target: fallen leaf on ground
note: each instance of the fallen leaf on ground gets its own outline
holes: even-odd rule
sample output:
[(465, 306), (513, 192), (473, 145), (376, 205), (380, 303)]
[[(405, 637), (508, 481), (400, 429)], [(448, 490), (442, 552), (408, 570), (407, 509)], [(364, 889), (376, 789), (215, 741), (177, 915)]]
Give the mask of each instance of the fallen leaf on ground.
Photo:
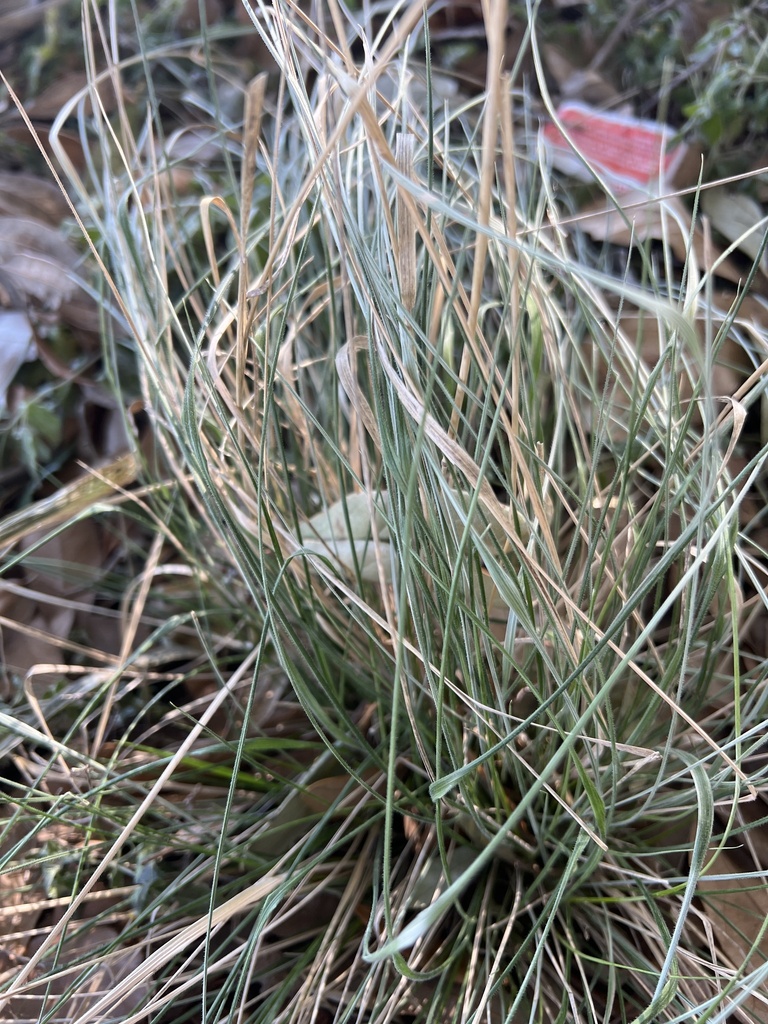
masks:
[(616, 89), (601, 75), (596, 71), (574, 65), (560, 49), (550, 44), (545, 44), (542, 48), (543, 56), (547, 67), (555, 79), (564, 98), (581, 101), (586, 104), (598, 106), (616, 105), (620, 97)]
[[(43, 962), (40, 968), (41, 980), (39, 984), (29, 983), (27, 992), (14, 995), (3, 1011), (3, 1020), (7, 1022), (45, 1020), (50, 1024), (67, 1024), (87, 1018), (90, 1010), (143, 962), (145, 954), (139, 947), (118, 945), (119, 931), (109, 925), (96, 925), (80, 932), (73, 931), (58, 950), (55, 964)], [(146, 996), (148, 989), (145, 982), (136, 985), (110, 1008), (114, 1019), (127, 1019), (136, 1011)], [(76, 966), (78, 961), (86, 961), (88, 953), (110, 945), (116, 946), (114, 952), (100, 956), (92, 969)], [(64, 996), (74, 981), (74, 989)], [(55, 970), (54, 978), (46, 977)]]
[(17, 626), (19, 611), (17, 599), (13, 607), (13, 618), (0, 623), (0, 632), (5, 653), (5, 668), (20, 675), (25, 675), (35, 666), (54, 666), (63, 661), (62, 647), (53, 642), (58, 639), (64, 641), (68, 639), (75, 619), (75, 612), (68, 608), (56, 608), (49, 605), (37, 605), (30, 621)]
[(352, 572), (359, 566), (361, 576), (364, 581), (376, 581), (378, 577), (378, 562), (372, 536), (372, 507), (374, 512), (377, 531), (382, 550), (382, 563), (387, 581), (390, 562), (389, 553), (388, 530), (383, 512), (377, 505), (380, 496), (369, 497), (365, 492), (349, 495), (318, 513), (308, 521), (303, 531), (305, 549), (328, 557), (345, 569)]
[[(701, 198), (702, 209), (710, 219), (713, 227), (731, 243), (736, 243), (738, 248), (753, 260), (758, 257), (768, 226), (768, 220), (761, 206), (749, 196), (731, 192), (724, 187), (705, 191)], [(768, 252), (764, 251), (759, 266), (762, 273), (768, 275)]]
[(57, 226), (68, 213), (69, 208), (59, 188), (55, 183), (26, 172), (0, 172), (0, 214), (4, 216), (18, 216), (34, 217)]
[(723, 250), (713, 243), (707, 245), (701, 228), (695, 226), (691, 239), (691, 215), (681, 200), (676, 197), (650, 201), (642, 191), (631, 191), (621, 194), (618, 205), (602, 198), (582, 208), (575, 223), (594, 239), (626, 247), (633, 243), (655, 240), (663, 242), (682, 264), (692, 257), (700, 271), (710, 270), (718, 276), (734, 283), (742, 282), (744, 274), (731, 258), (723, 256)]
[(70, 276), (71, 268), (77, 265), (78, 257), (76, 251), (63, 237), (60, 232), (49, 224), (36, 218), (13, 216), (0, 218), (0, 267), (18, 293), (26, 299), (34, 298), (48, 309), (58, 309), (64, 300), (72, 296), (75, 286)]
[[(0, 874), (0, 933), (3, 937), (0, 947), (0, 976), (6, 971), (18, 968), (27, 949), (28, 934), (35, 926), (40, 915), (39, 904), (46, 894), (39, 873), (28, 863), (21, 867), (6, 867)], [(10, 806), (0, 809), (0, 830), (4, 838), (0, 846), (0, 853), (4, 858), (16, 848), (22, 848), (33, 825), (22, 817), (13, 822), (9, 821), (12, 810)]]
[(23, 34), (41, 24), (53, 9), (63, 5), (68, 0), (21, 0), (3, 0), (3, 9), (0, 15), (0, 38), (5, 43), (10, 43)]
[(101, 502), (110, 502), (118, 490), (133, 483), (139, 472), (140, 462), (136, 453), (132, 452), (111, 461), (95, 470), (62, 487), (52, 495), (0, 520), (0, 546), (11, 545), (38, 529), (51, 529)]
[[(84, 112), (88, 116), (92, 115), (91, 90), (88, 86), (88, 77), (85, 71), (76, 70), (62, 74), (37, 96), (25, 103), (25, 111), (34, 121), (53, 121), (59, 114), (64, 106), (78, 94), (82, 94), (82, 100), (85, 106)], [(108, 78), (102, 78), (98, 84), (99, 101), (107, 113), (115, 110), (116, 102), (114, 90)]]
[(5, 412), (8, 389), (21, 366), (26, 362), (36, 359), (37, 349), (33, 328), (25, 312), (21, 310), (8, 310), (0, 309), (0, 416)]
[[(768, 962), (768, 932), (764, 932), (752, 956), (747, 958), (750, 948), (757, 940), (768, 916), (768, 888), (763, 877), (745, 877), (746, 872), (755, 871), (755, 865), (742, 867), (738, 853), (727, 848), (718, 853), (706, 874), (729, 877), (717, 879), (704, 876), (699, 882), (698, 893), (703, 899), (706, 916), (711, 920), (718, 964), (722, 968), (738, 970), (744, 965), (743, 974), (756, 969)], [(747, 997), (739, 1009), (750, 1016), (741, 1019), (764, 1019), (768, 1013), (768, 1001), (756, 994)], [(738, 987), (733, 994), (738, 995)]]

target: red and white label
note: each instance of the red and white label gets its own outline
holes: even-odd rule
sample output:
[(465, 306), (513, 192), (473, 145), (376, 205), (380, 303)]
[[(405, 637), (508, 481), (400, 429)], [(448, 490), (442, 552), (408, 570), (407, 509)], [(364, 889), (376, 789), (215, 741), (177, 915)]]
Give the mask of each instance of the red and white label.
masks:
[(554, 166), (566, 173), (586, 181), (594, 180), (589, 167), (611, 187), (650, 190), (663, 189), (676, 170), (686, 151), (685, 144), (669, 145), (673, 132), (667, 125), (615, 113), (600, 112), (580, 103), (565, 103), (556, 112), (562, 128), (552, 122), (541, 127), (539, 135), (545, 150)]

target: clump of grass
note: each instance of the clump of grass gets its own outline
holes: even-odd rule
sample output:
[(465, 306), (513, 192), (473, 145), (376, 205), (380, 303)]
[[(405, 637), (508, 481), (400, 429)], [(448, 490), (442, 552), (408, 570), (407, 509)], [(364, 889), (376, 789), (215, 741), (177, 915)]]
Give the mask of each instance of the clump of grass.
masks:
[[(185, 168), (168, 154), (160, 108), (150, 89), (159, 71), (200, 86), (202, 73), (161, 49), (142, 48), (149, 100), (146, 121), (127, 109), (84, 128), (92, 150), (90, 179), (69, 172), (134, 336), (146, 403), (153, 411), (162, 472), (142, 498), (160, 533), (142, 602), (175, 563), (195, 581), (173, 617), (121, 660), (40, 771), (42, 780), (58, 760), (73, 774), (79, 735), (130, 702), (137, 657), (165, 667), (161, 683), (180, 688), (202, 677), (200, 696), (171, 712), (175, 694), (156, 685), (134, 724), (113, 726), (114, 756), (87, 759), (91, 779), (80, 797), (89, 841), (70, 867), (75, 909), (99, 878), (132, 883), (118, 944), (147, 958), (77, 1018), (84, 1023), (115, 1010), (129, 1020), (347, 1021), (722, 1020), (739, 1005), (763, 1017), (765, 969), (746, 956), (760, 929), (730, 947), (710, 937), (735, 874), (717, 871), (718, 891), (702, 884), (715, 859), (743, 838), (748, 808), (764, 790), (765, 668), (742, 659), (740, 641), (749, 610), (764, 607), (763, 558), (739, 519), (767, 453), (756, 443), (736, 467), (743, 412), (759, 398), (758, 373), (722, 413), (710, 377), (728, 328), (713, 330), (708, 277), (691, 266), (671, 289), (586, 264), (558, 226), (551, 177), (524, 136), (526, 92), (497, 74), (504, 5), (489, 5), (489, 83), (482, 98), (448, 102), (434, 93), (422, 5), (398, 6), (379, 23), (333, 3), (310, 17), (281, 0), (250, 13), (277, 66), (273, 90), (258, 78), (246, 88), (237, 157), (221, 125), (221, 161), (204, 172), (217, 191), (177, 191)], [(95, 92), (127, 71), (95, 8), (86, 24)], [(65, 933), (65, 919), (9, 989), (18, 992)], [(630, 307), (659, 341), (654, 358), (627, 325)], [(166, 669), (184, 641), (198, 653), (179, 673)], [(216, 91), (226, 74), (209, 52), (204, 81)], [(759, 906), (766, 892), (758, 858), (751, 876)], [(19, 820), (34, 820), (33, 802), (19, 798)]]

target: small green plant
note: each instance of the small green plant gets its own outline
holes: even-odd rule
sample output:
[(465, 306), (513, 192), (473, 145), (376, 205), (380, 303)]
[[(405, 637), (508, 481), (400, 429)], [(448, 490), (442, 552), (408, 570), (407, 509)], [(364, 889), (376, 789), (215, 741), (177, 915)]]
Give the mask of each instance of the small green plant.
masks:
[(696, 45), (690, 57), (692, 98), (682, 109), (688, 119), (685, 130), (694, 131), (718, 152), (727, 152), (736, 145), (750, 145), (753, 140), (763, 137), (768, 129), (768, 103), (765, 86), (768, 81), (768, 49), (766, 45), (768, 19), (757, 11), (751, 9), (736, 13), (733, 18), (714, 22)]

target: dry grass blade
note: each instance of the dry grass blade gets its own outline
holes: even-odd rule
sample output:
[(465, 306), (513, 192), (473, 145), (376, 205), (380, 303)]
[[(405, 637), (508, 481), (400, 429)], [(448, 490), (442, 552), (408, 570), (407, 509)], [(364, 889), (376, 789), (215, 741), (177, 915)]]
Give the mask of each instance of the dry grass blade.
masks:
[[(416, 251), (416, 228), (405, 200), (400, 195), (397, 206), (397, 247), (398, 277), (402, 302), (405, 310), (412, 310), (416, 299), (416, 282), (417, 274)], [(399, 170), (407, 178), (412, 176), (414, 155), (414, 139), (410, 136), (399, 134), (396, 141), (395, 159)]]
[(137, 478), (139, 463), (136, 454), (130, 453), (72, 483), (61, 488), (49, 498), (42, 499), (32, 507), (5, 517), (0, 523), (0, 544), (8, 548), (37, 531), (48, 531), (74, 520), (84, 513), (91, 512), (95, 506), (115, 496), (115, 492), (133, 482)]

